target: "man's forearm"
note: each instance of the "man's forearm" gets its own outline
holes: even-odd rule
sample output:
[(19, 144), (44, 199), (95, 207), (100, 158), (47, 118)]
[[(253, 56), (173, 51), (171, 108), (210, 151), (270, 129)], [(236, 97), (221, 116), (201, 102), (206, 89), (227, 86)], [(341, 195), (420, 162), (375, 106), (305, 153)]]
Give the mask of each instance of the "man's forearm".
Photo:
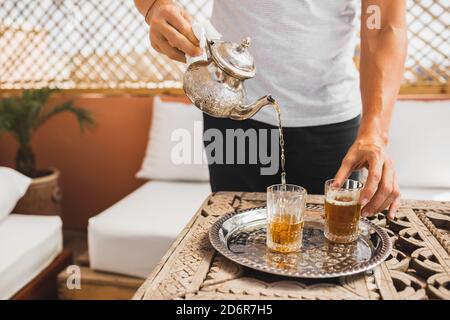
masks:
[[(359, 139), (376, 140), (374, 142), (386, 145), (388, 141), (388, 135), (389, 127), (394, 105), (397, 98), (400, 85), (403, 76), (407, 45), (406, 24), (402, 16), (393, 18), (388, 16), (386, 19), (382, 19), (381, 29), (375, 30), (362, 29), (361, 36), (361, 49), (360, 82), (363, 107), (363, 115), (359, 135)], [(387, 11), (385, 15), (390, 15)], [(363, 19), (362, 23), (366, 23)]]
[(134, 0), (135, 5), (138, 10), (144, 17), (147, 23), (149, 23), (149, 19), (152, 15), (153, 10), (156, 6), (156, 2), (158, 2), (158, 5), (163, 2), (167, 3), (168, 2), (174, 2), (171, 0)]
[(149, 8), (153, 5), (156, 0), (134, 0), (135, 5), (139, 12), (145, 17)]

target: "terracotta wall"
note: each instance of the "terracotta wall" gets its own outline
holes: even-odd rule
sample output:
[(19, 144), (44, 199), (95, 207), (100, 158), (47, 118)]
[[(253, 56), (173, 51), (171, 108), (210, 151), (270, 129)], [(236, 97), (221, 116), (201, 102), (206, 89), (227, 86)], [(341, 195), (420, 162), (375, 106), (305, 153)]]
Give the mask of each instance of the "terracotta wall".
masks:
[[(78, 106), (82, 106), (91, 110), (96, 118), (99, 126), (93, 131), (81, 134), (74, 118), (69, 114), (61, 115), (50, 121), (36, 133), (32, 145), (36, 153), (39, 168), (51, 166), (59, 168), (61, 172), (61, 185), (63, 193), (63, 215), (64, 227), (70, 229), (82, 229), (86, 227), (88, 218), (99, 213), (141, 185), (144, 181), (140, 181), (134, 177), (140, 166), (145, 152), (151, 116), (152, 97), (114, 96), (108, 97), (97, 95), (61, 95), (53, 99), (50, 103), (57, 103), (63, 100), (73, 99)], [(4, 135), (0, 137), (0, 166), (13, 166), (14, 157), (17, 144), (8, 136)]]

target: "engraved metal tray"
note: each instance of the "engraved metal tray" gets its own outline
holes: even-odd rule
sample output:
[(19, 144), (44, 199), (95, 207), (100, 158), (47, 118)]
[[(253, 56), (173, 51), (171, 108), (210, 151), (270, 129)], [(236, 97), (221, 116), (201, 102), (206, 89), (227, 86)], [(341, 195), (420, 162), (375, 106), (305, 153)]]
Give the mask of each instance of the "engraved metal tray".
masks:
[[(373, 268), (385, 260), (391, 252), (392, 244), (388, 234), (380, 227), (365, 219), (360, 220), (360, 235), (356, 241), (350, 244), (339, 244), (328, 241), (323, 234), (323, 220), (305, 218), (302, 249), (296, 253), (274, 253), (266, 248), (266, 208), (257, 208), (225, 215), (215, 222), (211, 228), (209, 234), (210, 241), (216, 250), (229, 259), (246, 267), (273, 274), (292, 277), (309, 278), (330, 278), (350, 275), (362, 272)], [(320, 212), (315, 213), (320, 216)]]

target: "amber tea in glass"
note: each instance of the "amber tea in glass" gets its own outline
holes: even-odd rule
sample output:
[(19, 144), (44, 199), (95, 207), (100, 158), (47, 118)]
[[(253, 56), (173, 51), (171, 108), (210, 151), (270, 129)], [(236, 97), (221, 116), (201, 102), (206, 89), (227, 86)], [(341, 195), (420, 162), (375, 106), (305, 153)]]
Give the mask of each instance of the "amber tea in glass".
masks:
[(307, 193), (305, 189), (299, 186), (288, 184), (281, 184), (271, 186), (267, 188), (267, 246), (271, 251), (286, 253), (298, 251), (301, 247), (304, 222), (303, 218), (304, 214)]
[(362, 183), (358, 181), (349, 179), (345, 180), (341, 186), (334, 186), (335, 180), (332, 179), (325, 182), (325, 217), (324, 234), (327, 239), (334, 242), (343, 243), (349, 243), (355, 241), (359, 234), (359, 222), (361, 215), (361, 206), (359, 202), (360, 193), (363, 187)]

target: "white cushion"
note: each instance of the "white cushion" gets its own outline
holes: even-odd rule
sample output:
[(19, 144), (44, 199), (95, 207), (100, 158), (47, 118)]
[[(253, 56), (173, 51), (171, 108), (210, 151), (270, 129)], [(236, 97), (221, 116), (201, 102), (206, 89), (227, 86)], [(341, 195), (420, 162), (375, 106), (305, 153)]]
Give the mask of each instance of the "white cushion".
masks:
[(90, 264), (92, 269), (118, 273), (145, 278), (160, 260), (181, 231), (199, 208), (210, 193), (209, 183), (201, 182), (174, 182), (150, 181), (145, 184), (100, 214), (90, 219), (88, 226), (88, 237)]
[(441, 101), (398, 101), (394, 111), (390, 133), (390, 145), (388, 150), (394, 161), (398, 176), (400, 187), (439, 188), (450, 188), (450, 100), (443, 100)]
[(209, 181), (209, 175), (203, 149), (203, 143), (202, 132), (203, 124), (201, 111), (196, 108), (192, 105), (179, 102), (163, 102), (159, 97), (155, 97), (153, 111), (152, 122), (149, 135), (149, 140), (144, 160), (141, 168), (137, 175), (138, 178), (143, 178), (157, 180)]
[(11, 213), (19, 199), (24, 195), (28, 188), (32, 180), (32, 179), (22, 174), (17, 171), (10, 168), (4, 167), (0, 167), (0, 222), (9, 214)]
[(0, 299), (9, 299), (43, 270), (47, 267), (62, 250), (62, 223), (60, 218), (56, 216), (38, 216), (11, 214), (5, 220), (0, 223)]

